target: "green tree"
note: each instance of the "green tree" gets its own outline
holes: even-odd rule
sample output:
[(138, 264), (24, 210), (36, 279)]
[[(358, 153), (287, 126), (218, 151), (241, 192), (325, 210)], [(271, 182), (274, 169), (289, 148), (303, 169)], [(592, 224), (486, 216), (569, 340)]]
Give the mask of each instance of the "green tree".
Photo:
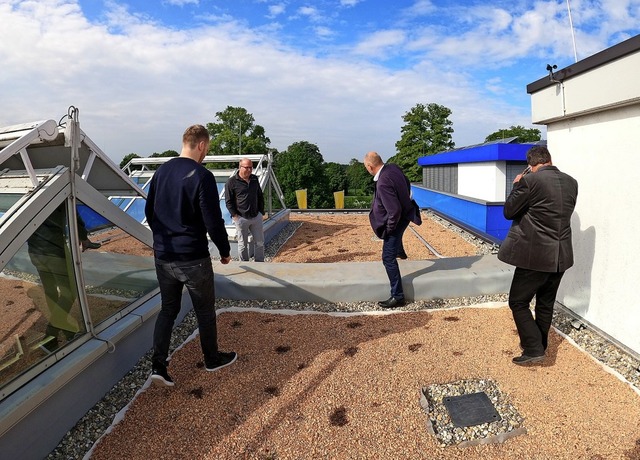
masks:
[(297, 209), (296, 190), (307, 189), (307, 204), (309, 208), (329, 208), (334, 206), (333, 197), (329, 189), (328, 183), (323, 164), (324, 160), (317, 146), (306, 141), (300, 141), (292, 144), (284, 151), (278, 153), (274, 160), (274, 170), (284, 195), (287, 207)]
[(374, 185), (372, 177), (365, 167), (363, 163), (354, 158), (350, 162), (346, 169), (346, 174), (348, 182), (348, 186), (349, 194), (368, 195), (373, 193)]
[[(174, 150), (167, 150), (161, 153), (155, 152), (150, 155), (149, 158), (167, 158), (180, 156), (178, 152)], [(161, 165), (157, 164), (155, 165), (149, 165), (146, 167), (152, 170), (155, 170)]]
[(152, 158), (175, 157), (180, 156), (178, 152), (174, 150), (167, 150), (161, 153), (154, 152), (154, 153), (149, 156)]
[[(120, 169), (123, 169), (132, 159), (136, 158), (140, 158), (140, 156), (135, 153), (130, 153), (126, 155), (125, 155), (121, 161), (119, 165)], [(132, 169), (142, 169), (142, 165), (136, 165), (131, 168)]]
[(255, 124), (255, 120), (252, 114), (248, 113), (245, 108), (227, 106), (224, 111), (216, 113), (217, 123), (208, 123), (206, 127), (210, 134), (211, 138), (209, 150), (209, 154), (215, 155), (267, 154), (270, 140), (265, 134), (265, 129), (261, 126)]
[(535, 142), (541, 140), (541, 132), (539, 129), (531, 128), (527, 129), (520, 125), (512, 126), (507, 129), (501, 129), (487, 136), (485, 142), (493, 141), (513, 137), (517, 137), (516, 141), (519, 143), (524, 143)]
[(332, 192), (344, 190), (346, 195), (348, 192), (348, 182), (346, 174), (346, 170), (347, 166), (333, 162), (329, 162), (324, 164), (324, 168), (325, 174), (327, 178), (329, 190)]
[(421, 168), (417, 163), (418, 157), (431, 155), (454, 148), (455, 144), (452, 139), (453, 128), (450, 120), (451, 110), (444, 106), (433, 103), (426, 105), (418, 104), (403, 116), (404, 125), (401, 129), (401, 139), (395, 143), (397, 154), (386, 161), (399, 165), (411, 181), (419, 181), (423, 178)]

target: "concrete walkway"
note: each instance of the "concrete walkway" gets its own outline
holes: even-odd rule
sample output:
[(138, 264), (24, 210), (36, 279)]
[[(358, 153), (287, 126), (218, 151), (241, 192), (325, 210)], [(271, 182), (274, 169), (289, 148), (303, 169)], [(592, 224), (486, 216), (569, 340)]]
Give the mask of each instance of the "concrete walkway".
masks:
[[(262, 263), (233, 261), (225, 266), (214, 259), (216, 297), (243, 300), (270, 300), (316, 302), (348, 302), (385, 300), (389, 297), (389, 283), (382, 262), (306, 263)], [(513, 272), (513, 267), (500, 262), (495, 255), (423, 260), (399, 260), (406, 299), (410, 301), (497, 294), (508, 292)], [(82, 254), (85, 281), (88, 285), (111, 289), (129, 290), (149, 292), (158, 284), (152, 258), (117, 254), (90, 252)], [(15, 256), (8, 266), (17, 271), (36, 273), (24, 250)]]
[[(272, 300), (318, 302), (380, 301), (389, 297), (389, 282), (381, 262), (321, 263), (308, 264), (239, 262), (235, 261), (225, 265), (214, 261), (216, 297), (243, 300)], [(416, 261), (399, 261), (406, 298), (411, 301), (496, 294), (508, 292), (514, 268), (501, 262), (493, 255), (479, 256)]]

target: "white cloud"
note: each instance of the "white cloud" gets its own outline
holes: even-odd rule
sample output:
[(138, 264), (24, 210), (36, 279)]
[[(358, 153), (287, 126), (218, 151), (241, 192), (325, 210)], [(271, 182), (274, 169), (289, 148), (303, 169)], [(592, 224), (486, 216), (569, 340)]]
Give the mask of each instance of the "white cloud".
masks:
[[(421, 16), (429, 14), (433, 12), (437, 9), (435, 5), (429, 0), (417, 0), (410, 7), (405, 10), (405, 15), (411, 17)], [(447, 2), (444, 3), (447, 5)]]
[(286, 5), (283, 3), (279, 3), (277, 4), (273, 4), (268, 6), (269, 16), (267, 17), (273, 18), (278, 16), (282, 14), (286, 11)]
[(163, 0), (163, 4), (164, 3), (177, 6), (183, 6), (189, 4), (197, 5), (199, 4), (199, 0)]
[(317, 21), (322, 19), (322, 16), (320, 12), (317, 8), (309, 6), (305, 6), (298, 8), (297, 13), (313, 21)]
[(459, 14), (453, 14), (459, 20), (448, 27), (430, 27), (418, 30), (408, 47), (413, 50), (424, 50), (425, 58), (453, 62), (457, 65), (474, 66), (497, 66), (502, 67), (512, 65), (515, 61), (535, 55), (544, 55), (550, 57), (567, 57), (572, 54), (571, 41), (571, 32), (567, 21), (566, 6), (556, 2), (537, 2), (532, 9), (521, 11), (485, 6), (460, 9)]
[[(89, 23), (74, 0), (42, 0), (31, 2), (0, 3), (0, 87), (3, 93), (0, 126), (45, 119), (59, 120), (71, 104), (79, 108), (81, 126), (116, 163), (131, 151), (143, 156), (169, 149), (179, 150), (182, 131), (189, 124), (215, 122), (215, 114), (229, 106), (244, 106), (265, 129), (273, 147), (282, 150), (300, 139), (317, 144), (325, 160), (345, 163), (373, 149), (388, 157), (395, 153), (395, 142), (399, 139), (403, 115), (418, 103), (438, 103), (451, 108), (457, 146), (479, 143), (490, 133), (512, 125), (530, 126), (530, 113), (523, 85), (543, 76), (544, 66), (550, 54), (572, 55), (569, 33), (564, 23), (562, 3), (539, 2), (527, 12), (502, 9), (467, 9), (461, 22), (450, 25), (459, 32), (452, 35), (442, 25), (380, 30), (368, 35), (351, 49), (324, 59), (294, 49), (276, 38), (277, 27), (272, 25), (250, 30), (242, 19), (225, 16), (209, 16), (210, 23), (186, 30), (171, 28), (112, 2), (104, 23)], [(539, 75), (525, 72), (518, 79), (490, 71), (497, 64), (506, 66), (537, 52), (542, 62)], [(388, 58), (401, 54), (412, 55), (416, 59), (412, 65), (391, 69), (368, 62), (365, 57)], [(581, 30), (578, 22), (578, 41), (592, 49), (607, 47), (605, 32), (588, 33)], [(416, 2), (414, 6), (425, 11), (433, 6), (428, 2)], [(315, 9), (305, 10), (306, 16), (321, 17)], [(332, 33), (328, 28), (315, 28), (322, 36)], [(511, 102), (518, 97), (526, 102), (518, 105)]]
[(380, 56), (389, 50), (401, 46), (406, 41), (406, 35), (404, 31), (396, 29), (397, 30), (384, 30), (375, 32), (371, 34), (355, 46), (353, 52), (358, 55), (375, 56)]
[(321, 38), (327, 38), (332, 36), (335, 35), (334, 31), (331, 29), (327, 27), (319, 26), (320, 27), (315, 27), (314, 30), (317, 36)]
[[(565, 1), (538, 1), (524, 9), (523, 4), (511, 3), (507, 6), (481, 5), (471, 7), (449, 6), (453, 20), (450, 24), (417, 28), (407, 48), (414, 50), (424, 50), (426, 59), (454, 59), (457, 65), (490, 65), (505, 66), (512, 65), (514, 61), (535, 56), (543, 56), (549, 59), (563, 60), (567, 65), (573, 62), (573, 42), (567, 6)], [(627, 28), (637, 31), (640, 20), (640, 0), (608, 0), (602, 4), (578, 0), (571, 4), (573, 24), (580, 58), (584, 58), (613, 44), (610, 40), (615, 31)]]

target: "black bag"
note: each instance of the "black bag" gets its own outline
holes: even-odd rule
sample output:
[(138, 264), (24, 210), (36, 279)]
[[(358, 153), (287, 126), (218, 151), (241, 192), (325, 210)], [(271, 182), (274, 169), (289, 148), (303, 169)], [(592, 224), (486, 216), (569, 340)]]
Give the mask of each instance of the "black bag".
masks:
[(415, 215), (413, 219), (411, 220), (414, 224), (419, 226), (422, 222), (420, 208), (415, 199), (412, 199), (411, 202), (415, 210)]

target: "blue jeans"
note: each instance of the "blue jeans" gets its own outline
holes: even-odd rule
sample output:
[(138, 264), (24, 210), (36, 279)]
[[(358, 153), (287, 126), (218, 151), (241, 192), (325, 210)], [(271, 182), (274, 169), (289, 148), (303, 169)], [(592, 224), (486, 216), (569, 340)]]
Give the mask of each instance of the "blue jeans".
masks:
[(154, 331), (152, 365), (157, 366), (166, 366), (174, 323), (181, 309), (181, 303), (183, 287), (187, 287), (197, 319), (201, 346), (204, 356), (205, 362), (215, 362), (218, 353), (213, 271), (211, 259), (207, 258), (191, 261), (167, 262), (155, 259), (156, 271), (160, 289), (161, 299), (161, 310), (157, 318)]
[[(508, 302), (515, 322), (524, 354), (530, 356), (543, 356), (548, 345), (548, 335), (551, 325), (556, 295), (564, 272), (549, 273), (520, 268), (516, 267), (510, 289)], [(536, 295), (535, 312), (535, 320), (530, 309), (530, 302)]]
[(235, 223), (238, 245), (238, 252), (239, 260), (243, 261), (247, 261), (250, 259), (248, 239), (249, 233), (251, 233), (255, 245), (254, 252), (254, 260), (257, 262), (264, 262), (264, 242), (263, 219), (263, 215), (259, 213), (253, 218), (244, 218), (239, 215)]
[(409, 220), (402, 219), (398, 224), (395, 230), (383, 238), (382, 259), (383, 265), (386, 271), (390, 284), (390, 293), (392, 297), (398, 300), (403, 300), (404, 298), (401, 276), (397, 259), (400, 249), (403, 248), (402, 241), (403, 235), (409, 224)]

